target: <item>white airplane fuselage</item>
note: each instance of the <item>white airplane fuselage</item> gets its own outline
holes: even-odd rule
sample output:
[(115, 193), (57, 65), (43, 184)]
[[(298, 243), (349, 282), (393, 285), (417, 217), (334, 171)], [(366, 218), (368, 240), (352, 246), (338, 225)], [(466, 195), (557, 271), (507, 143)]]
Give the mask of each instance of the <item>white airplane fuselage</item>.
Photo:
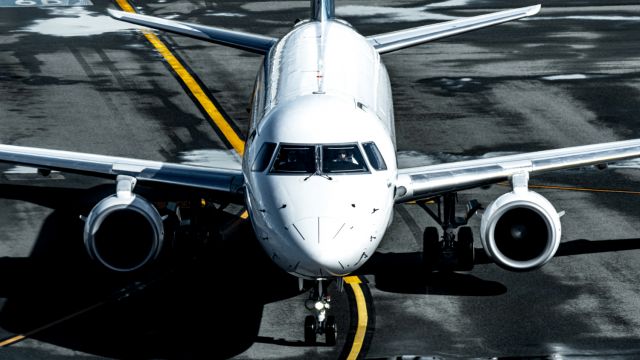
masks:
[[(388, 75), (378, 53), (365, 39), (346, 23), (339, 20), (322, 21), (307, 21), (299, 23), (270, 50), (258, 74), (252, 101), (251, 125), (243, 159), (243, 169), (246, 185), (246, 201), (256, 236), (270, 258), (284, 270), (296, 276), (311, 279), (345, 275), (359, 268), (375, 251), (392, 219), (397, 168), (394, 135), (393, 106)], [(313, 151), (317, 172), (279, 172), (277, 162), (284, 160), (279, 152), (283, 146), (296, 149), (302, 146), (307, 153)], [(355, 147), (362, 155), (357, 162), (362, 168), (357, 172), (330, 172), (329, 156), (342, 147)], [(385, 168), (375, 164), (363, 146), (369, 147), (373, 142), (384, 160)], [(272, 150), (269, 163), (260, 166), (262, 148)]]

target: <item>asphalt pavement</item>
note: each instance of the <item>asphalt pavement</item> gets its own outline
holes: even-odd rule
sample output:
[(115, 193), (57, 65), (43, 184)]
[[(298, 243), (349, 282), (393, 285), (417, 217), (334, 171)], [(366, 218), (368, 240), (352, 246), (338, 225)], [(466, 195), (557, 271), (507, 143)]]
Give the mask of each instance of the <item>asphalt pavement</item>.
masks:
[[(346, 331), (341, 332), (337, 347), (302, 345), (305, 293), (299, 293), (296, 280), (274, 267), (252, 240), (251, 229), (241, 224), (202, 252), (196, 245), (181, 247), (179, 261), (168, 260), (138, 277), (111, 275), (92, 265), (86, 257), (78, 215), (87, 212), (93, 202), (113, 190), (111, 182), (56, 172), (45, 179), (28, 169), (0, 166), (0, 340), (27, 333), (26, 339), (0, 349), (2, 359), (187, 358), (287, 359), (300, 358), (335, 358), (351, 343)], [(451, 358), (523, 357), (632, 359), (640, 357), (640, 250), (640, 161), (625, 161), (601, 170), (590, 168), (563, 171), (531, 179), (531, 184), (559, 210), (565, 210), (559, 255), (540, 270), (513, 274), (485, 260), (479, 239), (475, 242), (478, 263), (470, 273), (424, 275), (420, 267), (422, 231), (434, 223), (418, 205), (396, 205), (395, 220), (363, 277), (371, 303), (368, 341), (360, 356), (373, 359), (412, 356)], [(590, 1), (545, 2), (540, 13), (534, 17), (384, 55), (393, 90), (400, 167), (627, 139), (640, 138), (640, 5), (633, 1), (595, 3)], [(136, 27), (109, 19), (105, 10), (117, 4), (93, 0), (91, 5), (35, 7), (0, 1), (0, 143), (88, 152), (174, 162), (238, 165), (239, 159), (162, 58)], [(250, 94), (261, 59), (255, 55), (178, 36), (164, 34), (160, 37), (198, 80), (240, 132), (247, 130)], [(278, 36), (308, 14), (308, 2), (157, 1), (130, 3), (144, 14)], [(337, 13), (365, 35), (534, 4), (500, 0), (474, 1), (337, 1)], [(334, 287), (334, 310), (341, 329), (351, 329), (354, 299)], [(460, 209), (472, 198), (486, 205), (510, 188), (496, 185), (459, 193)], [(215, 213), (215, 224), (236, 224), (233, 211)], [(478, 234), (480, 219), (474, 216), (469, 225)]]

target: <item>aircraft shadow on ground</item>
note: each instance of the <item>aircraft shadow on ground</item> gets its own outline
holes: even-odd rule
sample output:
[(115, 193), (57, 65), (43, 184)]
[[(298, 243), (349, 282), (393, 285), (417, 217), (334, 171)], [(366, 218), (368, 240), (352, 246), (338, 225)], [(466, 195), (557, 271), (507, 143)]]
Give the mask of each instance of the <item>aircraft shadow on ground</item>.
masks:
[(358, 271), (364, 274), (374, 275), (375, 279), (375, 285), (377, 289), (388, 292), (410, 294), (449, 295), (466, 296), (493, 296), (505, 293), (508, 289), (502, 284), (497, 282), (483, 280), (471, 274), (454, 272), (434, 272), (426, 271), (423, 265), (422, 252), (396, 253), (386, 253), (376, 252), (366, 264)]
[(113, 185), (85, 190), (1, 185), (0, 197), (29, 201), (54, 209), (43, 224), (29, 258), (0, 258), (0, 296), (7, 299), (0, 313), (0, 326), (16, 334), (25, 334), (84, 309), (89, 309), (29, 337), (68, 348), (98, 355), (117, 358), (199, 358), (204, 357), (227, 358), (241, 353), (257, 340), (264, 304), (299, 295), (297, 280), (274, 266), (259, 246), (248, 222), (242, 222), (224, 236), (196, 249), (180, 250), (185, 254), (161, 259), (158, 265), (137, 274), (115, 274), (102, 269), (90, 260), (84, 248), (82, 236), (83, 224), (78, 215), (87, 213), (91, 202), (113, 192)]
[[(359, 273), (374, 276), (376, 288), (382, 291), (407, 294), (453, 295), (458, 296), (494, 296), (503, 294), (508, 290), (505, 286), (498, 282), (481, 279), (469, 273), (449, 272), (429, 272), (424, 270), (422, 252), (396, 253), (386, 253), (376, 252), (366, 264), (360, 269)], [(579, 239), (561, 243), (555, 256), (569, 256), (640, 249), (640, 239), (628, 239), (594, 240)], [(482, 248), (475, 248), (475, 265), (493, 263)]]
[[(261, 249), (248, 222), (244, 222), (204, 247), (180, 249), (174, 257), (161, 259), (159, 265), (135, 275), (110, 273), (100, 268), (88, 258), (82, 240), (83, 223), (78, 214), (87, 214), (93, 204), (114, 192), (112, 183), (88, 189), (54, 188), (3, 184), (0, 188), (0, 198), (31, 202), (54, 210), (43, 223), (29, 258), (0, 258), (0, 297), (7, 299), (0, 313), (0, 327), (17, 334), (24, 334), (72, 315), (76, 315), (29, 337), (83, 352), (116, 358), (195, 358), (206, 357), (225, 358), (240, 354), (255, 342), (280, 343), (276, 340), (259, 337), (258, 333), (264, 304), (299, 295), (297, 280), (277, 268)], [(471, 296), (496, 296), (506, 292), (507, 288), (501, 283), (484, 280), (467, 273), (428, 273), (423, 272), (421, 253), (381, 253), (377, 252), (358, 273), (374, 275), (378, 290), (396, 293)], [(562, 243), (557, 256), (561, 256), (640, 249), (640, 239), (608, 240), (587, 240), (581, 239)], [(212, 225), (228, 223), (231, 215), (220, 212), (213, 216)], [(482, 249), (476, 249), (476, 264), (491, 263)], [(153, 193), (146, 194), (143, 187), (136, 190), (151, 200)], [(287, 341), (280, 345), (297, 346), (299, 342)]]

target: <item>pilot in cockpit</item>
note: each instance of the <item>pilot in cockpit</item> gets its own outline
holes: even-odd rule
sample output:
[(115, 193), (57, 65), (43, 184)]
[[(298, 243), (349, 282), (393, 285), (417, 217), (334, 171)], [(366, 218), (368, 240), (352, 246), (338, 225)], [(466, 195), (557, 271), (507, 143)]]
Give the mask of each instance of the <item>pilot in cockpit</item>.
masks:
[(337, 155), (333, 160), (333, 162), (340, 163), (346, 163), (358, 165), (358, 162), (355, 160), (352, 152), (345, 149), (340, 149), (337, 154)]

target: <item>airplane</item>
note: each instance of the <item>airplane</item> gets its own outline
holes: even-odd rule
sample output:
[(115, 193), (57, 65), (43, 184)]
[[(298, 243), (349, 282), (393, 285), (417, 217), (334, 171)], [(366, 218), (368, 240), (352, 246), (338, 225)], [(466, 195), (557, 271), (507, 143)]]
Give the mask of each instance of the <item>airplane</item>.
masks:
[[(297, 23), (280, 40), (261, 35), (113, 10), (108, 11), (115, 19), (264, 55), (251, 100), (251, 118), (241, 169), (214, 168), (30, 147), (0, 145), (0, 161), (18, 165), (115, 179), (115, 193), (99, 201), (84, 219), (84, 243), (90, 257), (101, 265), (116, 272), (133, 272), (156, 260), (165, 238), (165, 221), (155, 205), (134, 192), (138, 181), (148, 186), (181, 187), (230, 195), (246, 206), (258, 242), (276, 265), (301, 280), (313, 282), (310, 300), (315, 313), (305, 318), (305, 342), (315, 344), (317, 335), (324, 335), (327, 342), (335, 344), (336, 331), (335, 318), (328, 315), (329, 303), (328, 282), (355, 272), (373, 255), (391, 223), (395, 204), (417, 201), (439, 225), (424, 230), (423, 254), (426, 270), (470, 271), (474, 263), (473, 234), (466, 221), (480, 209), (478, 202), (469, 202), (467, 214), (456, 215), (457, 192), (509, 180), (512, 189), (489, 204), (481, 216), (480, 239), (485, 252), (496, 264), (510, 271), (526, 271), (540, 268), (554, 256), (561, 242), (561, 216), (547, 199), (528, 188), (529, 177), (550, 171), (596, 165), (640, 156), (640, 139), (588, 145), (409, 168), (397, 167), (393, 106), (390, 82), (381, 55), (428, 42), (533, 15), (542, 7), (536, 5), (368, 36), (361, 35), (349, 23), (336, 17), (334, 0), (310, 0), (310, 18)], [(139, 253), (122, 260), (112, 250), (118, 244)]]

